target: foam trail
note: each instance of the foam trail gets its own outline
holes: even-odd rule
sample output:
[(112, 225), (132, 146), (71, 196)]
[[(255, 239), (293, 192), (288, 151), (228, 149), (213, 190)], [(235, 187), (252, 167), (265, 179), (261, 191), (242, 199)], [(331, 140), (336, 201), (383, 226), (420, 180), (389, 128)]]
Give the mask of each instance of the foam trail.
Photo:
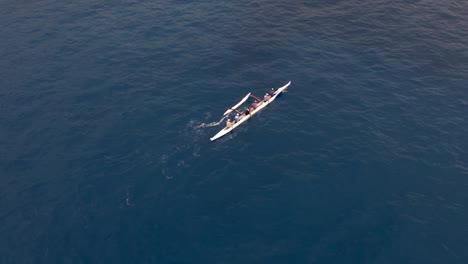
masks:
[(216, 126), (221, 124), (228, 116), (228, 115), (224, 116), (218, 121), (216, 121), (206, 124), (207, 123), (202, 123), (194, 127), (197, 128), (195, 129), (210, 127)]
[(184, 175), (185, 171), (189, 169), (194, 160), (201, 156), (202, 147), (204, 143), (208, 142), (208, 137), (206, 134), (205, 128), (217, 126), (223, 123), (229, 116), (223, 116), (219, 121), (215, 121), (208, 123), (192, 120), (187, 124), (185, 128), (179, 132), (180, 138), (177, 144), (170, 153), (163, 154), (160, 159), (161, 173), (166, 179), (171, 179), (179, 176)]

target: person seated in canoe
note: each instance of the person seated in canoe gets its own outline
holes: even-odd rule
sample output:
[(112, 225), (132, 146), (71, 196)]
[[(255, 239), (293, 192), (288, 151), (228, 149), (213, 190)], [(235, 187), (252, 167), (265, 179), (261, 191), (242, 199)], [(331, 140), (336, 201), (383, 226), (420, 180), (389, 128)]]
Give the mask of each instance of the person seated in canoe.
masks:
[(274, 96), (275, 94), (275, 90), (276, 89), (272, 88), (270, 90), (270, 96)]
[(238, 112), (234, 118), (236, 124), (240, 119), (240, 116)]
[(231, 127), (232, 127), (234, 123), (230, 121), (232, 120), (230, 119), (228, 119), (226, 123), (226, 127), (230, 128)]
[(258, 102), (256, 99), (252, 104), (252, 108), (255, 109), (258, 107)]
[(250, 109), (248, 108), (247, 107), (244, 113), (245, 117), (246, 116), (250, 114)]
[(267, 93), (263, 96), (265, 97), (263, 98), (266, 103), (271, 97), (270, 94)]

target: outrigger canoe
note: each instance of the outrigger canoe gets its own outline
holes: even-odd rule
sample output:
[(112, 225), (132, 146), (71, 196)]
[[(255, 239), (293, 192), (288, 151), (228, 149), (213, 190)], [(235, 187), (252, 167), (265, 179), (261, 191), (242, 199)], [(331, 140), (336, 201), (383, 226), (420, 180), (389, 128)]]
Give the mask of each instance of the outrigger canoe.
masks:
[[(255, 114), (261, 110), (275, 100), (277, 96), (283, 92), (291, 83), (291, 81), (290, 80), (287, 84), (277, 89), (268, 101), (259, 100), (257, 107), (248, 114), (247, 115), (243, 114), (238, 122), (234, 123), (231, 127), (225, 127), (210, 139), (212, 141), (213, 141), (225, 135), (233, 130), (249, 119)], [(249, 92), (241, 101), (231, 108), (230, 108), (223, 114), (226, 115), (233, 111), (237, 111), (237, 108), (243, 104), (249, 97), (258, 98), (250, 94)]]

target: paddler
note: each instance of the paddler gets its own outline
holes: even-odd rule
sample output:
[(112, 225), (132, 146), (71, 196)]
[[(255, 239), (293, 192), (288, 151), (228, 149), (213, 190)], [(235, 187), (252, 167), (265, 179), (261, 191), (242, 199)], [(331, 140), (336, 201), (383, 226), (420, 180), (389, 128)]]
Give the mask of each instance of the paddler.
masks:
[(240, 116), (238, 112), (234, 118), (236, 124), (240, 119)]
[(233, 126), (233, 122), (231, 122), (231, 119), (228, 119), (226, 123), (226, 126), (229, 128)]
[(276, 89), (272, 88), (270, 90), (270, 95), (273, 96), (275, 95), (275, 90)]
[(252, 104), (252, 108), (255, 109), (258, 107), (258, 102), (256, 99)]

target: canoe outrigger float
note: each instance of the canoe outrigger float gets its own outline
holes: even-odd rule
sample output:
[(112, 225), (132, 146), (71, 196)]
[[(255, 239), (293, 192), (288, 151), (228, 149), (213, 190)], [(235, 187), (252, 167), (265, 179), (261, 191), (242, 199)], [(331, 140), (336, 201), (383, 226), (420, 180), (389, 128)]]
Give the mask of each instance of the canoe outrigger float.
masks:
[[(234, 111), (241, 113), (239, 121), (235, 122), (232, 126), (228, 127), (228, 126), (225, 127), (209, 140), (213, 141), (227, 134), (246, 121), (256, 113), (261, 110), (275, 100), (277, 96), (283, 92), (291, 84), (291, 80), (287, 84), (277, 89), (271, 97), (266, 101), (262, 100), (255, 96), (249, 93), (238, 103), (232, 107), (227, 110), (223, 115), (227, 115)], [(257, 100), (258, 100), (258, 106), (254, 109), (247, 115), (240, 112), (237, 108), (241, 106), (244, 102), (248, 100), (249, 96)]]

